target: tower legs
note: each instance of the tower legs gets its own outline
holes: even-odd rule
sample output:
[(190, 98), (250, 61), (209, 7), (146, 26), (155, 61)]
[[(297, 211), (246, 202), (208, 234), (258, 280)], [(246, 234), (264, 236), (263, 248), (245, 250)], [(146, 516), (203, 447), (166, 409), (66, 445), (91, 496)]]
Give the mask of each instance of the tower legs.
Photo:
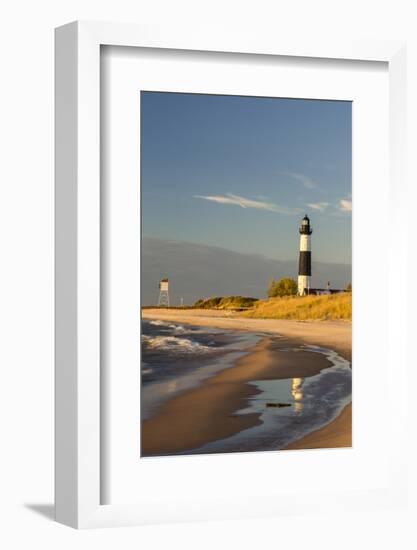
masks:
[(168, 307), (170, 306), (169, 299), (169, 294), (168, 290), (160, 290), (158, 302), (158, 307), (162, 306), (166, 306)]

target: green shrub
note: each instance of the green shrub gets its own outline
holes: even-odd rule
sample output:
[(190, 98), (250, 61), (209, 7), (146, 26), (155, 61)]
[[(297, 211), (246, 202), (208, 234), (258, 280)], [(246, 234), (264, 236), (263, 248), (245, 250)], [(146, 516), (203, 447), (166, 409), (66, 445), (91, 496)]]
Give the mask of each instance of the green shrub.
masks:
[(297, 294), (298, 289), (297, 284), (295, 280), (291, 278), (282, 278), (276, 282), (273, 278), (269, 284), (268, 293), (268, 297), (272, 298), (273, 297), (292, 296)]
[(195, 302), (194, 306), (195, 308), (210, 309), (245, 309), (250, 308), (259, 300), (255, 298), (239, 296), (231, 296), (227, 297), (214, 297), (206, 299), (201, 299)]

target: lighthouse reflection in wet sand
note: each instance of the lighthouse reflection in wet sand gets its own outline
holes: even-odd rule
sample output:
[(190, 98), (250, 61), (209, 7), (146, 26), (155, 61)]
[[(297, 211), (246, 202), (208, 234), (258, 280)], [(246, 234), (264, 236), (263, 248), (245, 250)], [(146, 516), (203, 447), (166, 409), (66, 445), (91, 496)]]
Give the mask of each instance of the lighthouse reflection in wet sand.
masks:
[(305, 215), (299, 228), (300, 238), (299, 266), (298, 277), (298, 294), (302, 296), (309, 293), (311, 272), (311, 238), (312, 230), (310, 226), (310, 221), (307, 215)]

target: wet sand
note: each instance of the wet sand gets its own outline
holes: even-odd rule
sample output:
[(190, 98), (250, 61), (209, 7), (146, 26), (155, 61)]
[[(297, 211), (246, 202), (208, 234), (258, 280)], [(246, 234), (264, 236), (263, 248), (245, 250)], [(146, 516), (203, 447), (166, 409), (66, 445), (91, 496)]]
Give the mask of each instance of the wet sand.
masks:
[[(260, 424), (259, 414), (235, 415), (236, 411), (245, 407), (249, 399), (260, 391), (247, 383), (256, 380), (287, 379), (296, 376), (302, 378), (315, 375), (331, 365), (326, 357), (318, 353), (297, 351), (297, 364), (295, 369), (292, 349), (299, 346), (299, 339), (272, 336), (266, 336), (246, 355), (241, 358), (231, 367), (226, 368), (204, 382), (201, 386), (185, 392), (165, 403), (156, 416), (142, 423), (142, 456), (174, 454), (192, 450), (210, 442), (230, 436), (240, 431)], [(177, 317), (176, 321), (185, 322)], [(331, 446), (338, 446), (335, 441)]]
[(322, 428), (311, 433), (289, 445), (286, 449), (290, 450), (301, 449), (329, 448), (344, 447), (352, 447), (352, 405), (351, 403), (345, 407), (340, 415), (333, 421)]

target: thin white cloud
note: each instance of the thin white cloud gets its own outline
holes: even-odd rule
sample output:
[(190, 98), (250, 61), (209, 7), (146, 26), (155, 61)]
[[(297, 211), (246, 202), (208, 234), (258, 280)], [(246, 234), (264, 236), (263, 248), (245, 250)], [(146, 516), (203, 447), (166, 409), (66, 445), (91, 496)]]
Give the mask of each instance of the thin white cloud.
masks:
[(288, 172), (287, 175), (294, 179), (298, 182), (302, 184), (305, 188), (309, 189), (313, 189), (318, 188), (318, 186), (316, 182), (311, 178), (303, 174), (291, 172)]
[(329, 206), (329, 203), (327, 202), (319, 202), (317, 203), (308, 203), (307, 206), (314, 210), (316, 210), (322, 212)]
[(270, 202), (249, 199), (229, 193), (225, 195), (213, 195), (207, 196), (195, 195), (194, 198), (202, 199), (222, 204), (239, 206), (242, 208), (252, 208), (283, 214), (290, 215), (299, 213), (301, 210), (297, 208), (291, 208), (283, 206)]
[(341, 199), (339, 202), (339, 208), (341, 211), (350, 212), (352, 211), (352, 201), (348, 199)]

